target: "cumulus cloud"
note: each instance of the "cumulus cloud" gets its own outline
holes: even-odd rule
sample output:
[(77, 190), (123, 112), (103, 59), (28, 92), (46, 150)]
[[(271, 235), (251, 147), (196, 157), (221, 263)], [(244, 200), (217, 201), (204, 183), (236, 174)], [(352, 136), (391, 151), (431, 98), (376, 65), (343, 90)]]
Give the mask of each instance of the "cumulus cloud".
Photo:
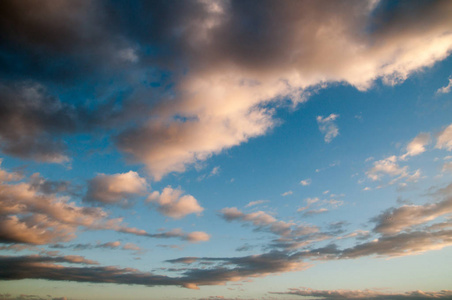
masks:
[(290, 295), (296, 295), (304, 297), (315, 297), (312, 299), (323, 299), (327, 300), (329, 299), (333, 300), (338, 299), (348, 299), (363, 300), (367, 299), (384, 300), (392, 300), (407, 299), (411, 300), (416, 299), (422, 300), (433, 299), (452, 299), (452, 291), (448, 290), (445, 290), (433, 292), (422, 291), (420, 290), (401, 293), (387, 293), (379, 291), (371, 290), (318, 290), (306, 288), (299, 289), (295, 288), (291, 288), (285, 292), (270, 292), (271, 294)]
[[(0, 131), (2, 152), (43, 161), (63, 162), (69, 159), (62, 136), (85, 130), (87, 125), (101, 127), (108, 123), (123, 133), (114, 137), (114, 144), (134, 161), (144, 164), (156, 181), (171, 172), (183, 172), (191, 165), (267, 132), (276, 125), (274, 105), (290, 101), (295, 105), (306, 100), (311, 89), (320, 89), (336, 82), (349, 84), (361, 90), (368, 89), (377, 78), (390, 85), (403, 81), (411, 74), (446, 58), (452, 49), (449, 12), (451, 5), (448, 1), (409, 4), (401, 2), (388, 8), (385, 0), (372, 5), (367, 2), (285, 1), (276, 7), (272, 1), (254, 2), (231, 1), (211, 3), (195, 0), (182, 3), (155, 2), (142, 4), (139, 10), (116, 2), (63, 1), (57, 5), (50, 0), (39, 6), (32, 2), (3, 1), (0, 29), (3, 39), (4, 56), (0, 60), (3, 78), (20, 82), (42, 80), (50, 86), (65, 81), (74, 86), (86, 86), (100, 73), (107, 83), (99, 81), (100, 86), (110, 85), (112, 78), (140, 91), (129, 99), (119, 100), (109, 108), (93, 112), (79, 104), (68, 105), (56, 99), (50, 101), (42, 92), (34, 99), (43, 103), (37, 108), (21, 104), (30, 102), (15, 99), (6, 87), (1, 92), (1, 99), (11, 98), (17, 101), (1, 100), (11, 116), (16, 116), (20, 127), (12, 127), (13, 118), (0, 118), (3, 128), (15, 128), (12, 132)], [(142, 85), (142, 66), (167, 71), (170, 75), (160, 88), (150, 89)], [(337, 129), (324, 123), (327, 142), (337, 135)], [(115, 116), (113, 122), (109, 115), (111, 110)], [(122, 74), (130, 75), (125, 83)], [(124, 17), (132, 12), (135, 18)], [(150, 48), (159, 50), (148, 54)], [(135, 113), (130, 113), (129, 103)]]
[(452, 151), (452, 124), (450, 125), (438, 134), (437, 139), (436, 148), (441, 149), (445, 149), (449, 151)]
[(193, 196), (189, 195), (183, 195), (183, 191), (179, 189), (174, 189), (169, 186), (164, 188), (162, 192), (155, 191), (148, 197), (147, 201), (151, 203), (155, 203), (159, 211), (166, 216), (176, 219), (182, 218), (189, 214), (195, 213), (199, 215), (204, 209), (200, 206), (198, 202)]
[(326, 117), (319, 116), (318, 115), (316, 119), (321, 133), (324, 134), (324, 139), (326, 143), (330, 143), (333, 139), (339, 135), (339, 130), (337, 126), (334, 122), (339, 116), (340, 115), (334, 114), (330, 114), (330, 115)]
[[(116, 140), (117, 146), (137, 160), (146, 164), (150, 172), (157, 180), (169, 172), (183, 172), (189, 165), (267, 132), (275, 123), (272, 110), (262, 105), (289, 98), (295, 103), (305, 100), (306, 89), (328, 82), (346, 82), (362, 89), (367, 89), (376, 78), (382, 78), (386, 84), (393, 84), (402, 81), (413, 72), (448, 56), (452, 44), (447, 37), (450, 20), (442, 13), (447, 5), (443, 3), (428, 7), (418, 4), (407, 10), (405, 4), (395, 5), (396, 14), (387, 14), (383, 3), (371, 8), (366, 3), (352, 4), (320, 2), (307, 2), (287, 1), (276, 7), (267, 2), (254, 5), (231, 1), (218, 4), (214, 11), (209, 5), (198, 4), (197, 18), (186, 18), (197, 22), (187, 22), (180, 41), (190, 43), (189, 54), (190, 76), (185, 76), (176, 86), (176, 100), (161, 106), (160, 119), (156, 119), (122, 133)], [(319, 120), (326, 135), (326, 142), (331, 141), (338, 133), (334, 114)], [(412, 19), (422, 20), (427, 27), (423, 30), (416, 30), (417, 26), (411, 26)], [(255, 35), (253, 30), (244, 30), (241, 24), (258, 28), (263, 35)], [(373, 26), (374, 30), (360, 31), (366, 24)], [(273, 28), (286, 28), (284, 36)], [(266, 18), (270, 10), (273, 18)], [(334, 24), (320, 20), (334, 20)], [(426, 46), (424, 40), (428, 40), (432, 43)], [(243, 22), (244, 17), (251, 22)], [(403, 15), (412, 14), (410, 18)]]
[(133, 171), (128, 171), (130, 172), (110, 175), (100, 174), (88, 182), (88, 189), (84, 201), (91, 202), (97, 202), (105, 204), (111, 204), (122, 203), (123, 205), (127, 204), (131, 197), (145, 194), (147, 190), (147, 184), (145, 179), (139, 176), (139, 174)]
[[(0, 243), (16, 243), (45, 244), (70, 241), (75, 238), (79, 227), (91, 230), (111, 230), (124, 233), (147, 237), (159, 238), (163, 237), (163, 233), (155, 234), (148, 233), (144, 230), (128, 226), (124, 223), (122, 218), (110, 218), (108, 213), (100, 208), (79, 206), (68, 196), (60, 196), (53, 193), (42, 193), (43, 188), (35, 184), (38, 178), (40, 183), (42, 178), (32, 174), (29, 182), (21, 182), (13, 184), (2, 182), (0, 186)], [(208, 240), (209, 235), (202, 232), (184, 233), (173, 236), (188, 241), (204, 241)], [(132, 174), (132, 178), (138, 181), (139, 185), (144, 182)]]
[(449, 93), (452, 87), (452, 78), (449, 78), (448, 81), (449, 81), (447, 85), (438, 89), (436, 92), (436, 94), (445, 94)]

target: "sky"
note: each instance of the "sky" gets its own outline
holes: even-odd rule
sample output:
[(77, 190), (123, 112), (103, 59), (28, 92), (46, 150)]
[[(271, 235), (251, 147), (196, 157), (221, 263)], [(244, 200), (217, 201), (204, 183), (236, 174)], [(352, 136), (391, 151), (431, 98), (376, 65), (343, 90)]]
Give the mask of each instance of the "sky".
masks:
[(391, 299), (452, 299), (452, 106), (452, 1), (304, 1), (198, 0), (170, 1), (4, 0), (0, 4), (0, 299), (64, 300), (95, 299), (273, 299)]

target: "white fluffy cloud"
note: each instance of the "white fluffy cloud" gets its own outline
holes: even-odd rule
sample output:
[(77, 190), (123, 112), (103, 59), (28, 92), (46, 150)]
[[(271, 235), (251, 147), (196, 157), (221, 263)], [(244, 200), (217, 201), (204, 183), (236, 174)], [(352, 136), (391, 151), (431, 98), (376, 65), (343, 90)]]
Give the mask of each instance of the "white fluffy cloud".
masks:
[(205, 209), (200, 206), (198, 202), (193, 196), (189, 195), (183, 195), (183, 191), (179, 189), (174, 189), (169, 186), (164, 188), (162, 192), (155, 191), (148, 197), (147, 201), (156, 204), (159, 211), (166, 216), (176, 219), (179, 219), (189, 214), (195, 213), (199, 214)]

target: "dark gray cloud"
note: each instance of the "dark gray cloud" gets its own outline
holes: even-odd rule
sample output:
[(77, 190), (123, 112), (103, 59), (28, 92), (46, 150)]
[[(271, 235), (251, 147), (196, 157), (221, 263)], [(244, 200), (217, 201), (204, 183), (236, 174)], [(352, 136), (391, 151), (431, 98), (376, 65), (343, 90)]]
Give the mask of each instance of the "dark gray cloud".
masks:
[(31, 158), (39, 161), (54, 162), (63, 162), (69, 160), (65, 153), (66, 146), (60, 138), (62, 134), (74, 131), (80, 122), (78, 109), (71, 105), (65, 104), (54, 97), (48, 94), (43, 86), (36, 84), (24, 84), (9, 86), (0, 83), (0, 146), (2, 151), (7, 154), (24, 158)]
[(93, 266), (85, 267), (68, 267), (57, 264), (62, 263), (74, 263), (83, 264), (90, 263), (90, 261), (84, 261), (80, 258), (64, 257), (22, 256), (8, 257), (0, 255), (0, 279), (4, 280), (33, 279), (62, 280), (81, 282), (102, 283), (133, 284), (150, 286), (165, 285), (174, 285), (188, 288), (197, 289), (199, 285), (217, 285), (235, 279), (260, 276), (277, 273), (301, 270), (308, 267), (307, 264), (293, 260), (285, 254), (275, 252), (261, 255), (233, 258), (210, 258), (202, 260), (217, 261), (222, 265), (211, 268), (188, 269), (179, 277), (170, 277), (141, 272), (135, 269), (125, 268)]

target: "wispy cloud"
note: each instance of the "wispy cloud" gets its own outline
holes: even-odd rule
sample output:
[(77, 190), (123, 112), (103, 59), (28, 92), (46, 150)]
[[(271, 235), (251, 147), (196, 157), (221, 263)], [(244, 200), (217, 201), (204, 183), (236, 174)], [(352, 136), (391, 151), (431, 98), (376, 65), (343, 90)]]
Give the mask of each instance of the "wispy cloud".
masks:
[(270, 201), (268, 200), (259, 200), (255, 201), (252, 201), (248, 203), (245, 207), (247, 208), (253, 206), (265, 203), (267, 203)]
[(309, 178), (307, 179), (301, 180), (300, 183), (302, 186), (307, 186), (311, 184), (312, 180)]
[(330, 143), (333, 139), (339, 135), (339, 130), (337, 126), (334, 121), (340, 116), (337, 114), (330, 114), (330, 115), (326, 117), (319, 116), (318, 115), (316, 119), (321, 133), (324, 134), (324, 139), (326, 143)]
[(450, 92), (452, 87), (452, 78), (449, 78), (448, 80), (448, 84), (446, 86), (439, 88), (436, 92), (436, 94), (446, 94)]
[(345, 299), (366, 300), (364, 299), (387, 300), (405, 299), (409, 300), (416, 299), (422, 300), (435, 299), (452, 299), (452, 291), (448, 290), (433, 292), (427, 292), (419, 290), (402, 293), (390, 293), (366, 289), (367, 290), (318, 290), (306, 288), (300, 289), (292, 288), (285, 292), (270, 292), (271, 294), (290, 295), (296, 295), (304, 297), (311, 297), (328, 300)]

